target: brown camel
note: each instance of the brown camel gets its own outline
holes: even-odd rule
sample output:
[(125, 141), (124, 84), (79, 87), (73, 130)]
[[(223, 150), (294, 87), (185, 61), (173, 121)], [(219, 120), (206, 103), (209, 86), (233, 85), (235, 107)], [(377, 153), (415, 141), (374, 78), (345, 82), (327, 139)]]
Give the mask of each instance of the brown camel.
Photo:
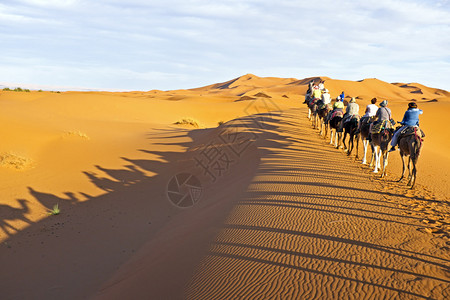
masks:
[[(370, 125), (373, 123), (374, 117), (362, 117), (361, 119), (359, 131), (359, 136), (363, 144), (363, 150), (364, 154), (363, 155), (362, 164), (367, 164), (367, 152), (370, 141)], [(359, 139), (357, 139), (356, 147), (356, 151), (358, 154), (359, 150)]]
[[(407, 186), (411, 186), (411, 190), (413, 188), (415, 183), (416, 177), (416, 166), (421, 150), (423, 142), (421, 130), (416, 127), (411, 127), (415, 129), (410, 132), (400, 136), (398, 142), (402, 164), (403, 168), (401, 177), (398, 181), (400, 182), (404, 177), (405, 172), (406, 168), (405, 160), (406, 156), (409, 156), (408, 165), (409, 176), (408, 177), (409, 180)], [(410, 168), (412, 163), (412, 169)]]
[[(342, 116), (343, 116), (342, 112), (339, 112), (338, 114), (329, 120), (329, 125), (331, 138), (330, 139), (330, 144), (333, 145), (334, 143), (334, 147), (339, 148), (340, 144), (341, 136), (342, 136), (342, 132), (339, 132), (340, 124), (342, 121)], [(333, 132), (334, 134), (334, 138), (335, 138), (333, 143)], [(334, 128), (334, 133), (333, 131)]]
[(309, 113), (308, 116), (311, 121), (313, 127), (316, 129), (316, 123), (317, 107), (318, 109), (317, 102), (318, 100), (316, 99), (314, 99), (310, 101), (308, 105), (309, 109)]
[[(358, 115), (352, 117), (349, 121), (345, 123), (343, 127), (344, 131), (344, 134), (342, 140), (344, 148), (345, 152), (346, 151), (347, 155), (351, 155), (354, 145), (354, 140), (358, 141), (359, 139), (359, 135), (358, 128), (359, 130), (360, 119)], [(347, 148), (346, 141), (346, 136), (349, 135), (348, 147)], [(356, 159), (358, 159), (358, 151), (356, 151)]]
[(319, 104), (317, 111), (318, 121), (316, 121), (319, 125), (320, 126), (320, 130), (319, 135), (323, 135), (326, 140), (326, 137), (328, 129), (328, 124), (326, 121), (328, 114), (331, 110), (331, 106), (329, 104), (325, 105), (323, 105), (322, 99), (321, 101), (320, 99)]
[[(372, 141), (371, 140), (372, 152), (372, 159), (370, 165), (372, 167), (374, 162), (374, 173), (378, 173), (379, 170), (381, 170), (381, 177), (383, 178), (386, 174), (386, 168), (388, 164), (388, 157), (389, 153), (388, 151), (388, 147), (393, 135), (393, 128), (384, 128), (378, 133), (371, 133), (371, 137)], [(383, 166), (381, 169), (381, 158), (383, 158)]]

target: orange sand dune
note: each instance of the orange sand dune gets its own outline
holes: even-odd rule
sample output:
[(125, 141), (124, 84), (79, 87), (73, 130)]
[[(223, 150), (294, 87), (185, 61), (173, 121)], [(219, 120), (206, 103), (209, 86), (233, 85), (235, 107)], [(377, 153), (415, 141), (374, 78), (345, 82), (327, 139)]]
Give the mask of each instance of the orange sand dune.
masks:
[[(319, 77), (301, 79), (262, 77), (248, 74), (229, 81), (189, 90), (120, 92), (0, 92), (0, 178), (2, 182), (0, 205), (0, 289), (3, 299), (122, 299), (126, 298), (183, 299), (282, 298), (449, 298), (449, 232), (450, 158), (447, 154), (450, 137), (443, 125), (450, 103), (450, 93), (415, 83), (390, 84), (376, 79), (366, 79), (358, 82)], [(323, 80), (334, 98), (343, 90), (350, 96), (357, 97), (361, 114), (371, 98), (388, 99), (395, 120), (400, 120), (408, 102), (415, 99), (422, 110), (421, 126), (427, 134), (418, 167), (418, 178), (414, 191), (396, 182), (401, 170), (399, 153), (391, 153), (387, 178), (381, 180), (357, 159), (333, 148), (311, 128), (303, 101), (309, 80)], [(57, 203), (59, 215), (48, 214)]]

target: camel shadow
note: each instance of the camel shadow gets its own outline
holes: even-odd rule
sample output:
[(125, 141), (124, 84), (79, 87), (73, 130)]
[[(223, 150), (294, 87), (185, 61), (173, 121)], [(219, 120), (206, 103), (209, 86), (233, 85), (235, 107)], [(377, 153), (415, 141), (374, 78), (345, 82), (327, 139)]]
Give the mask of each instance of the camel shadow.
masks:
[(21, 221), (28, 224), (32, 226), (33, 222), (25, 216), (30, 211), (28, 202), (30, 201), (23, 199), (16, 200), (19, 207), (12, 206), (4, 204), (0, 204), (0, 228), (6, 235), (10, 237), (19, 231), (19, 229), (10, 224), (10, 222)]

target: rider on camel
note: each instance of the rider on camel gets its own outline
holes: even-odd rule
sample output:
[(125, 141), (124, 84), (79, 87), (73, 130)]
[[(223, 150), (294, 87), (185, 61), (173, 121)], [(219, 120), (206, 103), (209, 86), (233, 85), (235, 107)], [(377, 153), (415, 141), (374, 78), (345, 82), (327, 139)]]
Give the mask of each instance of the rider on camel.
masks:
[(391, 145), (392, 147), (389, 151), (389, 152), (394, 151), (397, 149), (395, 147), (397, 144), (399, 136), (403, 130), (407, 127), (412, 126), (419, 126), (419, 115), (423, 113), (423, 111), (422, 110), (417, 108), (417, 104), (415, 102), (411, 102), (408, 104), (408, 108), (404, 115), (403, 120), (399, 123), (403, 126), (396, 130), (391, 141)]
[(335, 103), (333, 105), (333, 110), (329, 112), (328, 116), (327, 114), (327, 119), (326, 121), (327, 123), (334, 117), (336, 112), (340, 112), (343, 113), (344, 105), (343, 100), (339, 98), (341, 97), (339, 95), (336, 99)]
[(306, 91), (305, 97), (305, 101), (302, 103), (307, 103), (307, 102), (309, 99), (312, 93), (314, 82), (312, 79), (309, 83), (307, 93)]
[(329, 90), (328, 89), (324, 89), (323, 93), (322, 94), (322, 100), (324, 105), (327, 105), (331, 103), (331, 97), (329, 93)]
[(322, 97), (322, 90), (320, 90), (318, 86), (314, 86), (314, 88), (312, 92), (312, 98), (316, 101), (320, 100)]
[(375, 103), (377, 102), (377, 98), (372, 98), (371, 100), (371, 104), (367, 105), (366, 108), (365, 113), (361, 118), (360, 122), (360, 126), (358, 130), (361, 130), (361, 126), (366, 123), (370, 122), (371, 118), (375, 117), (378, 107)]
[(374, 98), (372, 99), (371, 100), (371, 104), (367, 105), (366, 107), (365, 114), (361, 117), (364, 118), (369, 117), (373, 117), (375, 116), (378, 109), (377, 105), (375, 103), (378, 101), (376, 100), (378, 99)]
[(356, 102), (356, 98), (354, 97), (352, 97), (349, 103), (346, 108), (346, 112), (340, 125), (339, 131), (342, 132), (343, 128), (343, 126), (355, 116), (359, 114), (359, 106)]
[(343, 90), (340, 95), (339, 94), (339, 98), (342, 100), (340, 101), (344, 101), (345, 98), (345, 94)]
[(387, 106), (389, 101), (385, 100), (380, 103), (380, 107), (377, 111), (375, 115), (375, 117), (378, 119), (373, 123), (378, 123), (382, 121), (389, 120), (391, 119), (391, 111)]

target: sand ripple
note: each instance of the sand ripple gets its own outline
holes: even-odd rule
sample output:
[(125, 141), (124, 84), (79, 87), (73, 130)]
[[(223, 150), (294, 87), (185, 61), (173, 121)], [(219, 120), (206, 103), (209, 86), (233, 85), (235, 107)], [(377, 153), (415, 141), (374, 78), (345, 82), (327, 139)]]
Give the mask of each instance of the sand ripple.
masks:
[[(389, 197), (373, 184), (370, 174), (362, 172), (358, 165), (351, 162), (337, 150), (325, 149), (322, 141), (314, 137), (303, 121), (292, 114), (290, 120), (292, 125), (282, 123), (274, 130), (278, 132), (297, 131), (298, 139), (290, 139), (291, 143), (277, 150), (267, 147), (258, 173), (246, 194), (237, 204), (210, 248), (207, 256), (201, 263), (186, 293), (188, 299), (277, 299), (346, 298), (350, 299), (373, 298), (428, 298), (443, 299), (449, 297), (448, 261), (433, 253), (428, 253), (430, 236), (419, 231), (420, 225), (415, 216), (405, 215), (396, 201), (405, 199), (404, 195), (392, 193)], [(268, 131), (260, 141), (264, 145), (273, 135)]]

